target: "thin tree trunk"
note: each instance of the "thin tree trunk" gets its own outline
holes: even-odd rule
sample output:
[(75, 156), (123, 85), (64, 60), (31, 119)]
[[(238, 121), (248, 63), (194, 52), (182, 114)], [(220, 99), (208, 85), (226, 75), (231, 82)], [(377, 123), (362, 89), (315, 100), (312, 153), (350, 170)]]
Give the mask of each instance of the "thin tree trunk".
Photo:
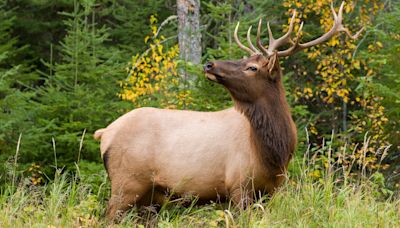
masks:
[(201, 43), (200, 20), (200, 0), (177, 0), (177, 12), (179, 24), (179, 32), (178, 36), (180, 53), (180, 58), (186, 62), (191, 62), (195, 64), (199, 64), (201, 60)]

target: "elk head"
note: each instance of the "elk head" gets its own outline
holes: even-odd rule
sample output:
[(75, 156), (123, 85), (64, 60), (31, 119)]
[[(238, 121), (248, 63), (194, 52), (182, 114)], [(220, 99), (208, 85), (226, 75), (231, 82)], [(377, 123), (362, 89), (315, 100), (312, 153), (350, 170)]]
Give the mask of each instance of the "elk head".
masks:
[[(294, 11), (287, 33), (276, 40), (273, 36), (268, 22), (269, 43), (268, 47), (264, 47), (260, 38), (262, 19), (260, 18), (257, 31), (257, 36), (256, 40), (258, 49), (252, 44), (250, 36), (251, 27), (248, 29), (247, 36), (249, 47), (247, 47), (241, 43), (237, 35), (239, 24), (238, 22), (234, 32), (234, 38), (239, 47), (250, 54), (250, 58), (233, 61), (221, 61), (209, 62), (204, 65), (204, 70), (208, 79), (224, 85), (230, 92), (235, 100), (245, 102), (255, 101), (269, 91), (273, 91), (281, 87), (281, 72), (278, 58), (292, 55), (299, 51), (322, 43), (328, 40), (338, 32), (345, 32), (350, 38), (355, 39), (361, 34), (363, 28), (354, 35), (351, 35), (348, 29), (343, 26), (342, 19), (344, 2), (343, 1), (337, 14), (331, 3), (331, 8), (333, 15), (334, 24), (328, 32), (313, 40), (305, 43), (300, 43), (300, 36), (303, 25), (302, 22), (294, 40), (291, 37), (294, 27), (296, 11)], [(288, 44), (292, 45), (287, 50), (278, 50), (278, 48)]]
[(279, 83), (281, 77), (281, 73), (278, 60), (276, 55), (268, 58), (262, 55), (254, 55), (248, 58), (235, 61), (216, 61), (205, 64), (204, 69), (209, 80), (214, 81), (223, 85), (229, 90), (235, 100), (243, 102), (250, 102), (256, 100), (264, 95), (266, 87), (272, 89), (276, 88), (275, 84)]

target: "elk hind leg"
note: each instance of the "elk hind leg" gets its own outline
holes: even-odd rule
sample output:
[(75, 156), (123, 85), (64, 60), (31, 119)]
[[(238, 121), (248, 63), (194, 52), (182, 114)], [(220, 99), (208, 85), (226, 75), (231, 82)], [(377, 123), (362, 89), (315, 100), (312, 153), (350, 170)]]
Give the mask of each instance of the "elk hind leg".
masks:
[(130, 180), (123, 183), (118, 183), (112, 184), (111, 191), (111, 197), (108, 203), (106, 214), (107, 218), (111, 220), (117, 220), (125, 212), (129, 209), (133, 207), (147, 192), (149, 188), (147, 184), (139, 183), (141, 182), (135, 181)]

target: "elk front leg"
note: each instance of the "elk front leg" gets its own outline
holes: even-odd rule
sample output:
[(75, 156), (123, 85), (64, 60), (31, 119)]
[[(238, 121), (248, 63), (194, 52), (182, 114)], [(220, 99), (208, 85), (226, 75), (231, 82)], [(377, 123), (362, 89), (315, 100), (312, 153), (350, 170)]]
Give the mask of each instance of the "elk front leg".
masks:
[(230, 197), (234, 204), (239, 207), (239, 208), (244, 209), (248, 206), (253, 202), (253, 195), (254, 191), (251, 190), (253, 189), (249, 187), (249, 184), (240, 184), (234, 188), (231, 192)]

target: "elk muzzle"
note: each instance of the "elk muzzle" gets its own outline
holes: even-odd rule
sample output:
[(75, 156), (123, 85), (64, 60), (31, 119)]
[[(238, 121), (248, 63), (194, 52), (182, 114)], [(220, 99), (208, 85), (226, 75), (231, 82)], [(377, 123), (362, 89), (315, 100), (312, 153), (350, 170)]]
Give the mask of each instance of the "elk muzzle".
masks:
[(216, 66), (216, 63), (212, 62), (207, 62), (203, 67), (203, 69), (207, 78), (208, 79), (215, 82), (220, 82), (222, 78), (221, 74), (218, 73), (218, 70)]
[(213, 73), (213, 69), (215, 65), (213, 62), (207, 62), (203, 67), (205, 74), (207, 78), (208, 79), (212, 81), (218, 82), (217, 81), (217, 76)]

